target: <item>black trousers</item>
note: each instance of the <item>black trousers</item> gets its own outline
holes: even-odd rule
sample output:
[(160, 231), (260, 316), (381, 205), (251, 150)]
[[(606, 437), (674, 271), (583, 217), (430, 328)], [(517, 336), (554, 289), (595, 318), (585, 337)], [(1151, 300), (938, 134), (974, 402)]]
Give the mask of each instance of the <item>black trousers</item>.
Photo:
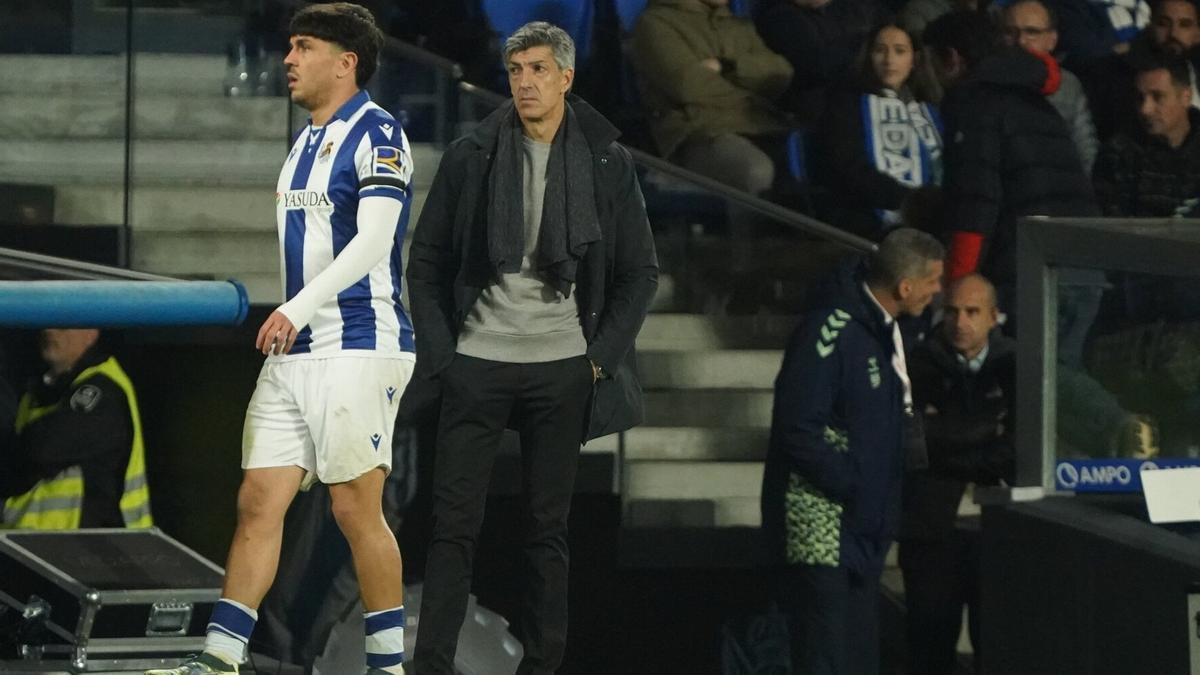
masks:
[(968, 608), (968, 628), (972, 643), (976, 651), (975, 660), (979, 663), (980, 536), (976, 530), (956, 529), (950, 539), (935, 541), (904, 541), (900, 543), (899, 560), (903, 575), (907, 610), (906, 624), (909, 661), (908, 672), (932, 675), (949, 675), (956, 671), (957, 648), (964, 606)]
[(879, 675), (880, 641), (878, 618), (879, 598), (879, 578), (877, 574), (864, 577), (843, 567), (792, 565), (783, 569), (780, 598), (782, 607), (787, 614), (792, 638), (792, 672), (807, 675)]
[(452, 675), (455, 650), (471, 586), (473, 556), (484, 513), (486, 494), (494, 458), (505, 427), (519, 431), (525, 508), (521, 538), (527, 570), (518, 627), (525, 653), (517, 673), (553, 674), (562, 660), (566, 641), (568, 573), (567, 524), (587, 410), (592, 392), (592, 368), (585, 356), (543, 363), (511, 364), (459, 355), (443, 373), (443, 396), (434, 473), (433, 500), (433, 536), (429, 552), (414, 658), (417, 675)]

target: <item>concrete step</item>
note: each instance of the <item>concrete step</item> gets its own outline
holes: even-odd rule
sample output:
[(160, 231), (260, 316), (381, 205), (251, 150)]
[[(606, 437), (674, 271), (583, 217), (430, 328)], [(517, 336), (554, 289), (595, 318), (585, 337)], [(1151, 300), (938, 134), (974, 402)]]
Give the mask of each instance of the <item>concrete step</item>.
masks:
[[(133, 134), (136, 139), (237, 140), (267, 140), (286, 145), (292, 137), (289, 127), (288, 110), (290, 105), (286, 97), (252, 97), (139, 95), (135, 100)], [(0, 94), (0, 139), (123, 139), (126, 134), (126, 102), (122, 91), (99, 96), (77, 95), (58, 95), (47, 97), (33, 97), (26, 94)], [(297, 107), (292, 120), (298, 126), (303, 124), (309, 114)]]
[(648, 351), (736, 349), (781, 349), (796, 324), (796, 317), (777, 315), (756, 315), (747, 317), (719, 316), (679, 313), (653, 313), (648, 316), (637, 339), (638, 350)]
[(761, 493), (763, 462), (657, 461), (637, 461), (626, 463), (624, 468), (623, 493), (626, 502), (641, 499), (674, 500), (710, 500), (736, 497), (757, 499)]
[(770, 426), (773, 394), (769, 391), (725, 390), (683, 390), (649, 391), (645, 394), (646, 425), (660, 427), (743, 428), (766, 428)]
[[(30, 95), (65, 94), (106, 94), (126, 91), (126, 57), (122, 55), (0, 55), (0, 92)], [(136, 53), (134, 61), (134, 88), (138, 95), (157, 94), (174, 94), (187, 98), (222, 95), (227, 62), (225, 56), (176, 54)]]
[(278, 276), (279, 264), (278, 238), (274, 225), (270, 224), (261, 231), (245, 230), (214, 233), (205, 231), (143, 231), (135, 238), (132, 247), (133, 267), (140, 270), (171, 275), (231, 275), (238, 278), (245, 273), (272, 274)]
[(638, 363), (642, 385), (646, 389), (722, 389), (771, 390), (782, 361), (783, 350), (705, 350), (701, 351), (638, 351)]
[[(245, 140), (239, 141), (158, 140), (138, 140), (133, 147), (133, 179), (136, 186), (237, 187), (261, 187), (273, 193), (287, 149), (286, 141)], [(64, 185), (122, 185), (124, 179), (125, 141), (110, 139), (73, 140), (67, 139), (45, 139), (41, 140), (17, 140), (0, 144), (0, 182)], [(417, 144), (412, 147), (414, 166), (414, 189), (420, 190), (431, 183), (442, 154), (440, 149), (428, 144)]]
[[(191, 187), (216, 186), (257, 186), (273, 191), (281, 164), (287, 151), (287, 144), (283, 139), (276, 141), (211, 141), (151, 140), (134, 142), (133, 151), (133, 174), (137, 185), (185, 185)], [(0, 144), (0, 181), (49, 184), (120, 185), (124, 181), (125, 145), (124, 140), (86, 140), (55, 139), (51, 140), (18, 140)]]
[(761, 531), (757, 526), (723, 527), (702, 526), (696, 527), (667, 526), (657, 527), (631, 527), (623, 523), (618, 542), (618, 564), (620, 568), (640, 571), (651, 570), (693, 570), (698, 569), (763, 570), (766, 566), (777, 564), (768, 554)]
[[(219, 232), (252, 229), (256, 231), (265, 226), (274, 227), (276, 217), (273, 190), (267, 187), (202, 187), (142, 186), (132, 191), (131, 221), (136, 237), (139, 230), (164, 230), (175, 231), (202, 230)], [(55, 222), (63, 224), (118, 224), (123, 222), (124, 192), (120, 187), (96, 185), (62, 185), (55, 190)], [(427, 190), (419, 188), (414, 190), (408, 233), (410, 237), (427, 195)]]
[(759, 527), (761, 523), (761, 509), (759, 496), (705, 499), (638, 499), (625, 502), (622, 526), (626, 528), (688, 527), (722, 528), (727, 527)]
[[(626, 461), (650, 460), (671, 461), (761, 461), (765, 456), (769, 435), (768, 429), (739, 428), (655, 427), (642, 425), (626, 432), (624, 436), (624, 454)], [(616, 435), (596, 439), (588, 443), (584, 448), (616, 452), (620, 441)]]

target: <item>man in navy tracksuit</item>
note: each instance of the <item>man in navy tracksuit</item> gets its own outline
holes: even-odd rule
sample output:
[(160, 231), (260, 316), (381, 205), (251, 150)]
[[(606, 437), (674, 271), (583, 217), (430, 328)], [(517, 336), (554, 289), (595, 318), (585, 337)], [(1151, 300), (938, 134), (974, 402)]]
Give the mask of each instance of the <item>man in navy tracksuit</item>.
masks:
[(794, 671), (811, 675), (876, 674), (879, 667), (877, 612), (879, 575), (898, 525), (907, 433), (912, 413), (911, 394), (897, 317), (920, 315), (941, 286), (945, 248), (930, 235), (902, 227), (889, 234), (865, 264), (846, 265), (816, 294), (788, 346), (776, 384), (770, 447), (765, 469), (762, 502), (764, 532), (783, 567), (782, 602), (792, 625)]

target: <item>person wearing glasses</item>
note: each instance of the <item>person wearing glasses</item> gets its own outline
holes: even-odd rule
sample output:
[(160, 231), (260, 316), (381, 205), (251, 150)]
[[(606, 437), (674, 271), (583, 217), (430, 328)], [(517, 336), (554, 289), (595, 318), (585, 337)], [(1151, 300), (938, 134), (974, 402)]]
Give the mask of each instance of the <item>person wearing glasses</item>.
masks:
[[(1069, 70), (1060, 69), (1061, 79), (1057, 90), (1046, 97), (1068, 124), (1072, 139), (1078, 151), (1085, 172), (1090, 175), (1098, 150), (1098, 140), (1087, 96), (1079, 78)], [(1020, 0), (1005, 8), (1002, 18), (1003, 32), (1006, 43), (1044, 54), (1056, 55), (1058, 41), (1057, 20), (1053, 11), (1040, 0)]]

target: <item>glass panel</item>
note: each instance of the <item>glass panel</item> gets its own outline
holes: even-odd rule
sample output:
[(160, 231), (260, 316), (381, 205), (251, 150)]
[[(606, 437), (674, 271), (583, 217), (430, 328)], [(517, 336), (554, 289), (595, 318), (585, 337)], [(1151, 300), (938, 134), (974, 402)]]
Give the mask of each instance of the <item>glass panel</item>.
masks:
[(67, 0), (47, 0), (43, 2), (7, 3), (0, 27), (0, 174), (0, 245), (108, 264), (122, 263), (122, 225), (125, 220), (123, 191), (126, 158), (126, 10), (122, 2), (102, 9), (90, 3)]
[(1059, 459), (1086, 457), (1160, 457), (1189, 458), (1200, 457), (1200, 428), (1195, 421), (1200, 413), (1200, 278), (1112, 272), (1105, 276), (1093, 271), (1060, 270), (1059, 294), (1057, 419)]

